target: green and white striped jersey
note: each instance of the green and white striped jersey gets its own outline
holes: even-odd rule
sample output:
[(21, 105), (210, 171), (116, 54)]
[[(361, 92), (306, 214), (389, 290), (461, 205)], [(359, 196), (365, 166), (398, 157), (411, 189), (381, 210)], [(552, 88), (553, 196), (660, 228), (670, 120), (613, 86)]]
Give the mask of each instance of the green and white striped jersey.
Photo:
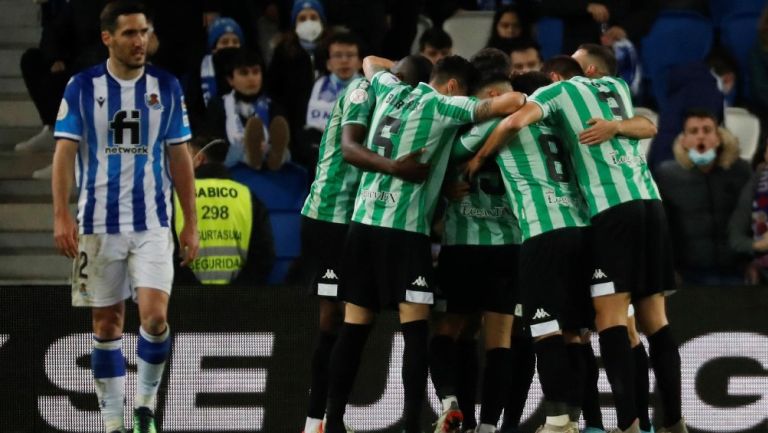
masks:
[(518, 219), (524, 241), (540, 234), (565, 227), (582, 227), (588, 225), (588, 213), (575, 178), (564, 141), (553, 128), (547, 126), (545, 122), (539, 122), (523, 129), (499, 150), (496, 160), (502, 171), (504, 181), (514, 213)]
[(638, 145), (638, 140), (620, 136), (595, 146), (580, 145), (575, 137), (588, 127), (587, 121), (594, 117), (613, 121), (634, 117), (634, 110), (627, 84), (619, 78), (609, 77), (594, 79), (575, 77), (567, 81), (557, 82), (536, 91), (529, 99), (540, 106), (546, 119), (563, 135), (568, 134), (575, 139), (569, 149), (579, 186), (586, 201), (591, 217), (609, 208), (632, 200), (660, 198), (656, 184), (652, 178), (644, 155)]
[[(447, 245), (480, 245), (489, 246), (515, 244), (521, 244), (520, 227), (510, 208), (500, 170), (495, 161), (487, 161), (471, 182), (470, 193), (459, 202), (450, 202), (446, 209), (443, 243)], [(455, 140), (450, 160), (461, 161), (468, 159), (482, 147), (488, 137), (501, 119), (494, 119), (474, 126)], [(454, 177), (459, 178), (459, 173), (451, 173)]]
[(371, 86), (376, 96), (376, 104), (367, 143), (371, 149), (388, 158), (395, 159), (422, 149), (424, 153), (419, 160), (431, 164), (428, 179), (423, 183), (411, 183), (384, 173), (364, 172), (357, 195), (352, 221), (368, 225), (397, 229), (424, 234), (428, 234), (449, 157), (454, 136), (461, 125), (473, 122), (477, 100), (469, 97), (451, 97), (443, 95), (427, 84), (421, 83), (414, 88), (402, 83), (391, 73), (382, 71), (372, 77)]
[(328, 222), (345, 224), (350, 222), (361, 174), (361, 170), (344, 161), (341, 147), (343, 126), (354, 123), (368, 127), (375, 102), (375, 96), (369, 82), (362, 77), (351, 82), (340, 94), (332, 110), (320, 143), (315, 177), (301, 213), (307, 217)]

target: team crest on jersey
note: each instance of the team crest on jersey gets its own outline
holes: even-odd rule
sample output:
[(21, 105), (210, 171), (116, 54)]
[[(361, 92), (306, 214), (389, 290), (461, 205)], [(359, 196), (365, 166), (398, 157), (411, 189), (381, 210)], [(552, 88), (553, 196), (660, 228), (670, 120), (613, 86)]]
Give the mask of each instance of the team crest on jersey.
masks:
[(157, 93), (149, 93), (145, 94), (145, 102), (148, 108), (155, 110), (162, 110), (163, 107), (159, 99), (159, 97)]

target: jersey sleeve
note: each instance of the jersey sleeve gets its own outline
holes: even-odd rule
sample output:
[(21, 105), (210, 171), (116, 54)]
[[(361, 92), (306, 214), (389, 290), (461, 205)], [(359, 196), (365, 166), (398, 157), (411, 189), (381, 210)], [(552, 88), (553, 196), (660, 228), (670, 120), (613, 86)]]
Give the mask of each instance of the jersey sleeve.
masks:
[(192, 138), (184, 97), (179, 82), (175, 77), (170, 80), (173, 103), (171, 104), (172, 108), (170, 115), (169, 126), (165, 137), (166, 143), (173, 145), (184, 143), (188, 141)]
[(451, 154), (451, 160), (462, 160), (467, 159), (478, 151), (485, 143), (488, 137), (502, 119), (492, 119), (481, 124), (475, 125), (468, 131), (458, 137), (454, 142)]
[(444, 118), (448, 123), (456, 125), (461, 125), (474, 122), (474, 114), (479, 101), (475, 97), (455, 96), (442, 96), (436, 99), (438, 100), (436, 109), (438, 114)]
[(388, 71), (378, 71), (372, 78), (370, 82), (374, 94), (378, 97), (382, 97), (387, 94), (396, 87), (404, 84), (393, 74)]
[(544, 87), (540, 88), (531, 95), (528, 99), (528, 101), (535, 103), (541, 108), (543, 115), (542, 119), (546, 119), (552, 116), (560, 109), (564, 92), (563, 86), (565, 85), (564, 82), (557, 82)]
[(372, 87), (367, 80), (360, 80), (349, 84), (355, 88), (350, 87), (344, 95), (344, 104), (345, 110), (342, 116), (341, 125), (354, 124), (358, 124), (367, 127), (369, 126), (371, 115), (375, 106), (375, 95)]
[(76, 141), (82, 140), (83, 126), (83, 121), (80, 111), (80, 106), (81, 88), (77, 79), (73, 76), (69, 81), (65, 89), (63, 97), (61, 101), (57, 116), (54, 133), (55, 139), (66, 139)]

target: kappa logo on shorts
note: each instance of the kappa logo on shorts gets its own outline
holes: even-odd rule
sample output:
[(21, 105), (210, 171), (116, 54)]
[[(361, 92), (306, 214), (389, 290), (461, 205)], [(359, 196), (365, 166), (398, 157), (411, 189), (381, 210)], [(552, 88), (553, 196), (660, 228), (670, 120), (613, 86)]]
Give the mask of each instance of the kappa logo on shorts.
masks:
[(535, 315), (534, 313), (533, 319), (542, 319), (550, 317), (550, 316), (544, 309), (540, 308), (538, 309), (537, 309)]
[(606, 274), (600, 268), (596, 268), (591, 279), (596, 280), (608, 278)]
[(338, 278), (333, 269), (327, 269), (323, 277), (323, 279), (331, 279), (338, 280)]
[(425, 287), (425, 288), (429, 286), (428, 285), (425, 278), (421, 276), (418, 276), (411, 284), (412, 286)]

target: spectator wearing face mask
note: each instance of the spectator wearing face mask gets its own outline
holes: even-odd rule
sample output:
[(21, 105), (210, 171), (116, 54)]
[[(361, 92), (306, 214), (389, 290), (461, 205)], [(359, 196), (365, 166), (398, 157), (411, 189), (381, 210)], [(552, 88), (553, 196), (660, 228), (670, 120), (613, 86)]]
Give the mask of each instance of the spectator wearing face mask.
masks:
[(666, 208), (675, 254), (676, 268), (685, 283), (695, 285), (738, 284), (743, 281), (739, 255), (729, 247), (728, 223), (737, 203), (739, 194), (751, 175), (750, 165), (739, 157), (739, 149), (737, 139), (724, 128), (718, 127), (714, 113), (701, 110), (692, 110), (685, 117), (683, 130), (676, 140), (673, 147), (675, 159), (662, 163), (656, 173), (656, 179)]
[[(286, 117), (291, 128), (291, 136), (298, 137), (301, 133), (305, 120), (308, 102), (316, 76), (315, 57), (321, 43), (329, 34), (325, 26), (326, 20), (325, 11), (321, 2), (316, 0), (295, 0), (291, 13), (292, 30), (282, 35), (280, 42), (276, 45), (266, 77), (266, 87), (270, 95), (285, 108)], [(291, 154), (294, 161), (304, 166), (310, 166), (313, 160), (311, 147), (301, 140), (294, 140), (291, 144)]]

